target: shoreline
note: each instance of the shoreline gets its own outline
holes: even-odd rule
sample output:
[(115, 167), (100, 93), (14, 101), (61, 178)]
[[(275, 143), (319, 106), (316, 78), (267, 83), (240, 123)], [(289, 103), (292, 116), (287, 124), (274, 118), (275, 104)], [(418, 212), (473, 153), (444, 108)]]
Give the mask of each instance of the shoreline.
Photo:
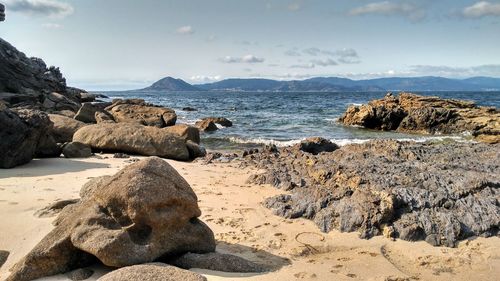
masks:
[[(395, 241), (379, 236), (367, 240), (359, 238), (357, 233), (341, 233), (335, 230), (322, 234), (313, 222), (303, 219), (285, 219), (274, 215), (261, 204), (265, 198), (284, 192), (268, 185), (246, 184), (248, 175), (258, 170), (239, 167), (237, 162), (204, 164), (200, 161), (188, 163), (166, 160), (186, 179), (197, 194), (202, 212), (201, 219), (206, 222), (216, 235), (218, 251), (241, 256), (251, 261), (274, 265), (276, 271), (257, 275), (214, 272), (205, 270), (192, 270), (203, 274), (210, 280), (259, 280), (411, 280), (404, 278), (418, 277), (422, 280), (468, 280), (472, 279), (491, 280), (500, 273), (498, 262), (500, 258), (500, 237), (478, 238), (461, 241), (456, 248), (434, 247), (424, 242)], [(145, 158), (134, 156), (128, 159), (115, 159), (109, 153), (96, 157), (81, 159), (54, 158), (37, 160), (14, 169), (0, 171), (0, 198), (11, 198), (0, 202), (0, 210), (3, 214), (0, 223), (7, 232), (0, 232), (0, 249), (11, 251), (8, 261), (0, 268), (0, 278), (5, 278), (9, 268), (35, 245), (53, 227), (50, 223), (54, 218), (37, 218), (32, 214), (57, 199), (77, 198), (80, 186), (90, 178), (102, 175), (111, 175), (136, 158)], [(97, 272), (89, 280), (94, 280), (109, 269), (96, 265)], [(40, 280), (67, 280), (65, 274)], [(300, 243), (310, 244), (314, 251)]]

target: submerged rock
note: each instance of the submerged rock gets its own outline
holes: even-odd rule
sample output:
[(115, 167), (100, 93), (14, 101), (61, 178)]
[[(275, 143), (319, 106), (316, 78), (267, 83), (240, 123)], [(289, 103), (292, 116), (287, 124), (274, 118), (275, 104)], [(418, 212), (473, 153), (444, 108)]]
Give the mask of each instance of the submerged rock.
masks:
[(122, 268), (111, 272), (98, 279), (98, 281), (122, 281), (126, 280), (135, 281), (152, 281), (156, 280), (160, 281), (205, 281), (208, 279), (197, 273), (181, 269), (176, 267), (161, 263), (147, 263), (149, 264), (136, 265)]
[(500, 216), (499, 194), (500, 190), (500, 144), (490, 145), (474, 143), (422, 143), (380, 140), (359, 144), (346, 145), (332, 152), (314, 155), (291, 148), (281, 148), (278, 153), (265, 152), (251, 155), (253, 159), (246, 159), (247, 164), (266, 170), (266, 173), (250, 176), (249, 181), (260, 184), (267, 183), (286, 190), (291, 190), (291, 194), (277, 196), (266, 200), (263, 205), (273, 210), (275, 214), (289, 218), (303, 217), (314, 221), (322, 231), (327, 232), (335, 229), (345, 232), (359, 231), (362, 238), (369, 238), (381, 234), (390, 227), (392, 236), (407, 240), (424, 240), (434, 245), (455, 246), (458, 241), (473, 236), (491, 236), (498, 235)]
[(477, 106), (472, 102), (447, 99), (442, 99), (437, 97), (419, 96), (414, 94), (402, 93), (396, 97), (389, 94), (382, 99), (370, 101), (368, 104), (359, 106), (350, 106), (338, 121), (346, 125), (356, 125), (371, 129), (386, 130), (396, 130), (402, 132), (406, 132), (430, 134), (440, 133), (447, 134), (453, 134), (466, 132), (470, 132), (477, 140), (489, 143), (496, 143), (500, 142), (500, 111), (494, 108)]
[(151, 157), (126, 167), (113, 176), (101, 178), (93, 181), (94, 188), (87, 189), (80, 201), (63, 209), (55, 221), (55, 228), (19, 262), (11, 269), (12, 273), (7, 280), (29, 280), (65, 272), (86, 266), (97, 259), (107, 266), (120, 267), (150, 262), (164, 256), (178, 255), (189, 252), (204, 253), (215, 251), (214, 233), (197, 218), (202, 214), (197, 203), (197, 197), (187, 182), (166, 162), (156, 157)]

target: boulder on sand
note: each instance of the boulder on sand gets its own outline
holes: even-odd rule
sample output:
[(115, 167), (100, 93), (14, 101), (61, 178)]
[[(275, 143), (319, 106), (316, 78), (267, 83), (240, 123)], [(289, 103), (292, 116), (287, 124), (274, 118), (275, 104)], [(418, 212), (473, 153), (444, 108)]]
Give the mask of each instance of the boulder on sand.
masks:
[(215, 241), (213, 232), (198, 218), (201, 214), (197, 201), (197, 196), (180, 174), (165, 161), (156, 157), (150, 157), (129, 165), (114, 175), (96, 182), (99, 186), (86, 194), (79, 202), (65, 207), (55, 221), (55, 228), (48, 234), (20, 261), (12, 269), (7, 281), (23, 281), (66, 272), (86, 266), (97, 259), (107, 266), (120, 267), (151, 262), (163, 256), (180, 255), (187, 252), (204, 253), (215, 251)]
[(245, 259), (234, 255), (218, 253), (217, 251), (212, 253), (201, 254), (193, 253), (188, 253), (170, 260), (169, 259), (168, 263), (184, 269), (196, 268), (227, 272), (242, 272), (246, 273), (251, 272), (264, 272), (269, 270), (265, 266), (251, 262)]
[(163, 281), (206, 281), (207, 279), (203, 276), (197, 273), (182, 269), (162, 263), (149, 263), (147, 264), (137, 265), (121, 268), (105, 275), (98, 279), (98, 281), (122, 281), (126, 280), (133, 281), (139, 280), (148, 281), (156, 281), (154, 280)]
[(92, 152), (90, 147), (84, 144), (77, 142), (70, 142), (65, 144), (64, 145), (62, 151), (63, 155), (67, 158), (84, 158), (92, 156)]
[(56, 142), (62, 143), (71, 141), (75, 132), (82, 127), (86, 126), (86, 124), (80, 121), (62, 115), (56, 114), (48, 114), (49, 118), (54, 124), (52, 134)]
[(140, 100), (118, 100), (113, 102), (113, 104), (105, 108), (113, 117), (116, 122), (137, 123), (148, 126), (153, 126), (161, 128), (169, 126), (175, 125), (177, 118), (175, 111), (171, 109), (147, 104)]
[(148, 156), (157, 156), (177, 160), (186, 161), (190, 159), (189, 152), (186, 145), (186, 140), (182, 137), (160, 128), (131, 123), (99, 123), (101, 124), (90, 125), (82, 128), (75, 133), (72, 140), (78, 142), (88, 145), (95, 150), (130, 153)]

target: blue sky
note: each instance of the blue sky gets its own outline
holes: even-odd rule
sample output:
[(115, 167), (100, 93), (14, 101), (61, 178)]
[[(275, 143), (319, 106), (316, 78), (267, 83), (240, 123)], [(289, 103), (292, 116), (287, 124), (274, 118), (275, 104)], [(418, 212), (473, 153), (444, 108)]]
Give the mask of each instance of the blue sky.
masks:
[(43, 58), (47, 64), (59, 66), (68, 80), (68, 84), (89, 89), (127, 89), (144, 86), (164, 76), (179, 77), (191, 83), (199, 83), (233, 77), (259, 77), (277, 79), (302, 79), (314, 76), (338, 76), (356, 79), (376, 77), (436, 75), (451, 77), (489, 76), (500, 77), (500, 1), (450, 0), (390, 0), (386, 1), (360, 0), (251, 0), (186, 0), (170, 1), (148, 0), (1, 0), (7, 7), (7, 21), (0, 23), (0, 36), (28, 55)]

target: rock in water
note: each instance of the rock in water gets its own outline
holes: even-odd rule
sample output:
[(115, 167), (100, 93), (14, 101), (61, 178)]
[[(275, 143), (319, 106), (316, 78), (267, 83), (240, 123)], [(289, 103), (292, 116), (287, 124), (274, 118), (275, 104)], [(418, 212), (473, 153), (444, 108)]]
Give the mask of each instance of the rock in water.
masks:
[(207, 120), (196, 121), (195, 125), (200, 131), (207, 132), (212, 132), (218, 130), (218, 129), (216, 125), (213, 121)]
[(131, 123), (99, 123), (101, 124), (90, 125), (82, 128), (75, 133), (72, 140), (78, 142), (88, 145), (95, 150), (99, 150), (128, 153), (149, 156), (157, 156), (177, 160), (186, 161), (190, 159), (190, 155), (186, 145), (186, 140), (181, 137), (166, 130), (159, 128)]
[(378, 140), (360, 144), (345, 145), (332, 153), (313, 155), (291, 148), (281, 148), (278, 153), (263, 152), (251, 155), (253, 159), (247, 160), (250, 165), (257, 162), (257, 168), (266, 169), (265, 173), (250, 177), (250, 181), (256, 183), (266, 183), (291, 191), (291, 194), (280, 195), (266, 200), (263, 204), (276, 214), (288, 218), (305, 218), (313, 220), (321, 230), (327, 232), (335, 229), (345, 232), (359, 231), (363, 239), (380, 235), (390, 227), (393, 236), (406, 240), (424, 240), (434, 245), (455, 246), (458, 241), (473, 236), (494, 236), (498, 234), (500, 222), (500, 206), (498, 202), (500, 183), (500, 144), (491, 145), (478, 143), (419, 143)]
[(207, 117), (205, 118), (204, 118), (200, 121), (212, 122), (216, 124), (220, 124), (222, 126), (226, 127), (230, 127), (233, 125), (231, 121), (229, 119), (222, 117)]
[(62, 115), (54, 114), (49, 114), (49, 119), (54, 123), (53, 130), (53, 135), (56, 142), (62, 143), (67, 142), (71, 142), (74, 134), (77, 130), (87, 125), (80, 121)]
[(111, 272), (98, 279), (98, 281), (122, 281), (126, 280), (131, 281), (200, 281), (205, 281), (208, 279), (197, 273), (185, 270), (165, 264), (159, 263), (147, 263), (149, 264), (136, 265), (122, 268)]
[(322, 152), (332, 152), (339, 148), (339, 146), (332, 142), (323, 138), (319, 137), (314, 137), (312, 138), (308, 138), (302, 141), (296, 147), (300, 150), (316, 155)]
[(394, 130), (405, 132), (432, 134), (436, 133), (453, 134), (465, 132), (471, 132), (477, 140), (490, 143), (496, 143), (500, 142), (500, 111), (494, 108), (480, 107), (471, 102), (466, 101), (442, 99), (437, 97), (430, 97), (422, 96), (406, 93), (402, 93), (397, 97), (389, 95), (382, 99), (372, 101), (365, 105), (349, 107), (339, 120), (342, 123), (346, 125), (356, 125), (371, 129), (386, 130)]
[(126, 167), (113, 176), (95, 181), (98, 187), (86, 192), (81, 201), (63, 209), (55, 222), (55, 228), (25, 257), (12, 268), (12, 273), (7, 280), (12, 281), (23, 281), (66, 272), (76, 268), (85, 267), (95, 257), (107, 266), (118, 267), (151, 262), (163, 256), (177, 255), (188, 252), (203, 253), (215, 251), (215, 241), (213, 232), (197, 218), (202, 214), (197, 203), (197, 197), (187, 182), (166, 162), (156, 157), (151, 157)]

